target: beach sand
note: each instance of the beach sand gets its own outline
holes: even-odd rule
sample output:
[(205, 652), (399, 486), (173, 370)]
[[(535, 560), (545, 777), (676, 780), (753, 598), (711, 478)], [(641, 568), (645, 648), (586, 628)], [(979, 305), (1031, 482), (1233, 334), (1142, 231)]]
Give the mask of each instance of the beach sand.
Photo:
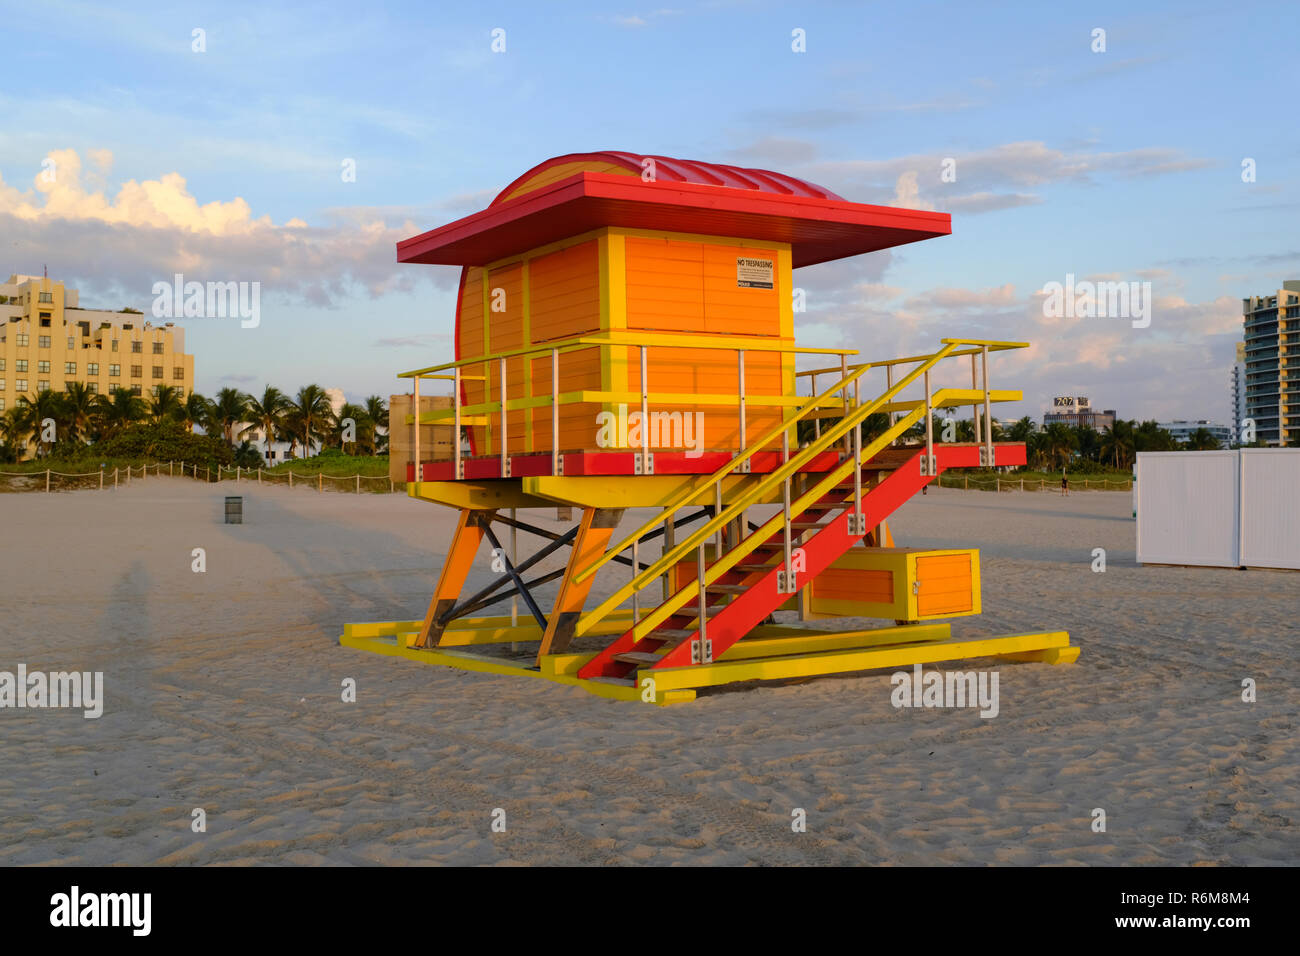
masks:
[[(612, 701), (544, 681), (461, 672), (339, 647), (344, 622), (420, 618), (454, 525), (454, 512), (396, 495), (355, 495), (154, 477), (116, 490), (0, 495), (0, 669), (103, 671), (106, 709), (98, 721), (69, 710), (0, 710), (0, 864), (1290, 864), (1300, 859), (1300, 751), (1296, 730), (1300, 668), (1296, 573), (1137, 566), (1129, 493), (992, 493), (939, 490), (909, 502), (890, 524), (900, 546), (978, 546), (982, 553), (984, 615), (954, 621), (955, 637), (1066, 628), (1083, 651), (1076, 665), (963, 662), (950, 668), (998, 670), (1001, 713), (983, 720), (974, 709), (894, 709), (888, 671), (711, 692), (669, 709)], [(223, 496), (244, 494), (245, 525), (222, 524)], [(1257, 681), (1258, 702), (1241, 702), (1242, 678)], [(1092, 548), (1107, 550), (1107, 572), (1092, 572)], [(481, 552), (470, 586), (493, 577)], [(192, 572), (192, 548), (206, 549), (206, 573)], [(806, 810), (807, 833), (791, 832), (793, 809)], [(343, 679), (356, 679), (357, 702), (341, 701)], [(191, 831), (193, 809), (206, 811), (207, 832)], [(1093, 832), (1093, 808), (1106, 810), (1106, 833)], [(552, 512), (527, 514), (546, 527), (561, 529)], [(494, 809), (505, 810), (506, 832), (491, 832)]]

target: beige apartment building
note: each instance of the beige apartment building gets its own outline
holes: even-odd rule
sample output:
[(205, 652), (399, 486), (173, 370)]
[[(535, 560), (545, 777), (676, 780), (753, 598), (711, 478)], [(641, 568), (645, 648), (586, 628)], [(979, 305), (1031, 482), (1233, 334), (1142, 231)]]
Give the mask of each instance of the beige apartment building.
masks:
[(0, 413), (12, 407), (18, 400), (48, 389), (61, 393), (69, 382), (85, 382), (95, 393), (108, 395), (119, 385), (146, 399), (156, 396), (159, 385), (176, 387), (183, 400), (194, 388), (194, 359), (184, 350), (184, 330), (170, 322), (154, 324), (142, 314), (80, 308), (78, 291), (46, 277), (11, 275), (8, 282), (0, 284)]

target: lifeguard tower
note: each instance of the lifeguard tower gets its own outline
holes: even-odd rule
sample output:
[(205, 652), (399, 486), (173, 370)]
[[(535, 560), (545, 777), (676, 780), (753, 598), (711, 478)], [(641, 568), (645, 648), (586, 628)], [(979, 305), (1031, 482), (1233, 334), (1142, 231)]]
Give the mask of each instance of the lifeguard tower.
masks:
[[(453, 667), (546, 678), (607, 696), (666, 704), (693, 699), (697, 689), (743, 681), (802, 677), (988, 656), (1024, 661), (1069, 662), (1079, 654), (1060, 630), (954, 641), (947, 619), (980, 613), (979, 558), (975, 549), (920, 550), (894, 546), (885, 519), (947, 468), (1024, 464), (1025, 446), (992, 441), (991, 405), (1023, 397), (989, 385), (990, 357), (1026, 343), (944, 338), (927, 354), (891, 358), (795, 345), (793, 269), (950, 234), (948, 214), (853, 203), (815, 185), (779, 173), (620, 152), (560, 156), (528, 170), (480, 212), (397, 244), (400, 262), (461, 265), (453, 361), (408, 372), (417, 410), (422, 382), (451, 383), (452, 407), (420, 412), (406, 481), (410, 496), (459, 511), (459, 518), (424, 619), (346, 625), (342, 644)], [(974, 407), (975, 442), (935, 442), (934, 413), (960, 406)], [(782, 609), (810, 618), (881, 618), (882, 626), (838, 631), (775, 623)], [(572, 508), (581, 518), (564, 534), (521, 519), (520, 511)], [(467, 576), (485, 540), (500, 577), (487, 587), (467, 595)], [(421, 448), (419, 424), (452, 425), (451, 448)], [(540, 548), (524, 558), (501, 542), (506, 532), (539, 537)], [(484, 644), (536, 646), (527, 662), (484, 652)], [(536, 564), (567, 547), (564, 568), (529, 578)], [(650, 517), (614, 538), (627, 509), (650, 509)], [(516, 603), (513, 615), (477, 616), (506, 599)], [(540, 601), (539, 588), (558, 580), (555, 596)]]

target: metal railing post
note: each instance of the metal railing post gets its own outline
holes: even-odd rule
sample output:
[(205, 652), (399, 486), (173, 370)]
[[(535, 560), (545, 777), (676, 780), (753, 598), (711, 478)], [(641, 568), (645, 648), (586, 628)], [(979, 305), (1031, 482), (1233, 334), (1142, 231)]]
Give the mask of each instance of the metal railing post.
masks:
[[(632, 553), (631, 557), (632, 565), (632, 580), (635, 581), (640, 572), (639, 561), (639, 538), (635, 538), (632, 544)], [(639, 589), (633, 591), (632, 596), (632, 620), (634, 627), (639, 623), (640, 612)]]
[[(846, 418), (850, 412), (848, 383), (843, 380), (848, 378), (847, 354), (841, 354), (842, 391), (843, 399), (843, 413)], [(851, 440), (846, 432), (845, 439), (845, 449), (847, 453), (851, 450)]]
[(702, 663), (706, 661), (707, 619), (704, 546), (702, 542), (697, 549), (697, 583), (699, 588), (698, 603), (699, 622), (698, 639), (698, 655), (692, 654), (692, 663)]
[[(746, 420), (747, 416), (746, 408), (745, 371), (745, 353), (744, 349), (738, 349), (738, 381), (739, 403), (739, 443), (738, 454), (747, 447), (746, 428)], [(742, 470), (748, 470), (747, 462), (742, 466)]]
[(461, 395), (461, 369), (458, 364), (453, 371), (453, 404), (454, 408), (453, 421), (454, 434), (453, 439), (454, 480), (463, 478), (461, 442), (461, 408), (459, 403)]
[[(715, 510), (714, 517), (723, 514), (723, 508), (721, 478), (715, 484)], [(721, 559), (723, 551), (723, 525), (719, 525), (715, 532), (715, 560)]]
[(507, 360), (503, 355), (499, 360), (500, 400), (500, 444), (500, 477), (504, 478), (509, 477), (508, 445), (507, 400), (506, 373), (507, 369)]
[(559, 475), (559, 445), (558, 376), (559, 354), (558, 349), (551, 349), (551, 396), (552, 412), (551, 416), (552, 470), (553, 475)]
[(650, 475), (650, 424), (648, 402), (648, 390), (647, 375), (648, 371), (647, 348), (643, 344), (639, 349), (640, 355), (641, 416), (641, 435), (642, 439), (641, 462), (641, 475)]
[[(814, 409), (813, 416), (814, 440), (819, 439), (821, 430), (820, 427), (820, 409)], [(816, 381), (817, 374), (814, 372), (810, 374), (810, 380), (811, 392), (813, 397), (817, 396)]]
[[(674, 518), (675, 512), (668, 514), (668, 520), (665, 526), (663, 539), (662, 554), (668, 554), (675, 546), (675, 523)], [(663, 600), (667, 601), (672, 595), (673, 579), (674, 572), (671, 566), (665, 572), (663, 580)]]
[[(413, 402), (414, 424), (413, 455), (414, 460), (413, 479), (412, 486), (418, 488), (418, 484), (422, 479), (420, 456), (420, 397), (419, 386), (420, 378), (418, 374), (413, 377)], [(290, 487), (292, 487), (292, 473), (290, 469)]]
[(984, 420), (985, 443), (988, 467), (993, 467), (995, 463), (992, 432), (991, 405), (988, 377), (988, 345), (983, 345), (981, 350)]
[[(973, 423), (974, 441), (977, 445), (981, 444), (981, 429), (979, 404), (972, 405), (973, 411)], [(971, 373), (972, 389), (978, 389), (976, 354), (971, 354)]]
[[(795, 591), (792, 563), (791, 506), (791, 477), (787, 476), (783, 484), (783, 532), (784, 554), (784, 572), (783, 593), (791, 593)], [(784, 432), (782, 440), (782, 464), (787, 464), (789, 460), (789, 445), (788, 432)]]
[[(892, 390), (893, 382), (892, 365), (885, 365), (887, 385), (887, 391)], [(889, 415), (889, 425), (892, 428), (896, 422), (896, 412), (890, 410)]]
[(933, 418), (931, 400), (930, 377), (929, 368), (924, 372), (923, 379), (925, 417), (926, 458), (923, 473), (933, 477), (933, 470), (931, 466), (934, 464), (933, 451)]

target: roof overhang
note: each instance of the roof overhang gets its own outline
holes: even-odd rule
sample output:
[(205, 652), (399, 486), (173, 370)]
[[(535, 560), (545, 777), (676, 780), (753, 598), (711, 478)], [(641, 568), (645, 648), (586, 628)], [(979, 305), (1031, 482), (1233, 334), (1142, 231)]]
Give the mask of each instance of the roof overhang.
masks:
[(643, 182), (639, 177), (605, 173), (583, 172), (396, 244), (398, 262), (482, 266), (556, 241), (606, 226), (720, 236), (787, 243), (792, 247), (792, 265), (796, 268), (870, 252), (951, 233), (951, 216), (944, 213), (854, 203), (836, 199), (780, 195), (756, 190), (678, 182)]

